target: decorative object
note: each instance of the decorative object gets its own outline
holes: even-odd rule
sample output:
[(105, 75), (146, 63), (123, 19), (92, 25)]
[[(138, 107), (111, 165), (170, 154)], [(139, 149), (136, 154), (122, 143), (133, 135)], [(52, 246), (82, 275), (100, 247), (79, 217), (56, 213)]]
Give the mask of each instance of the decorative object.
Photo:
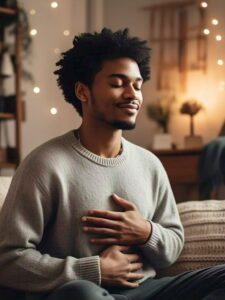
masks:
[(186, 114), (190, 116), (190, 134), (187, 136), (185, 136), (185, 147), (189, 149), (192, 148), (197, 148), (201, 147), (203, 143), (202, 141), (202, 137), (197, 135), (195, 135), (194, 128), (194, 117), (199, 111), (203, 109), (203, 107), (201, 103), (198, 100), (194, 99), (190, 99), (185, 102), (182, 105), (180, 109), (180, 111), (182, 114)]
[(157, 99), (154, 103), (150, 103), (147, 107), (147, 116), (158, 124), (162, 131), (162, 133), (158, 133), (154, 135), (153, 140), (152, 148), (155, 150), (164, 150), (171, 149), (172, 147), (172, 140), (171, 136), (168, 132), (168, 126), (170, 118), (172, 105), (175, 101), (175, 97), (174, 96), (169, 98), (168, 97), (164, 97)]

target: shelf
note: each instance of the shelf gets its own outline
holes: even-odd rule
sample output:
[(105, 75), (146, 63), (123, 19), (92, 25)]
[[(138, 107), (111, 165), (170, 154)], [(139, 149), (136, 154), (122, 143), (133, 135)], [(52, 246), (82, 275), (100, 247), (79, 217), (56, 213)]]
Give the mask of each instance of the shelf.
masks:
[(9, 113), (0, 113), (0, 121), (3, 120), (10, 120), (15, 119), (15, 114)]
[(16, 9), (9, 8), (5, 7), (1, 7), (0, 5), (0, 14), (3, 13), (3, 14), (12, 15), (16, 15), (17, 13)]
[(17, 165), (15, 163), (5, 162), (0, 162), (0, 169), (4, 168), (9, 169), (16, 169)]

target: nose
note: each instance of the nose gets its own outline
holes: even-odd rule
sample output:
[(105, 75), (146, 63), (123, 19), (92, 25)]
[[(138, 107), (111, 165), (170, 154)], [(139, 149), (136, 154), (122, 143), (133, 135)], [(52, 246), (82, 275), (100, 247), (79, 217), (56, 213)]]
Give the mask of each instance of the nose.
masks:
[(124, 95), (123, 93), (124, 98), (128, 99), (132, 99), (132, 100), (137, 98), (137, 93), (133, 86), (130, 86), (130, 85), (126, 87), (124, 91)]

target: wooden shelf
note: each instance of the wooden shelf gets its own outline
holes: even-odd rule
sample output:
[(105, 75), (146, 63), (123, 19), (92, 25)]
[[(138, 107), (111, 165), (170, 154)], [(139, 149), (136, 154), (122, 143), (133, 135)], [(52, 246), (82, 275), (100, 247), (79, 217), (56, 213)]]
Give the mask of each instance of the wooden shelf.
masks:
[(0, 162), (0, 169), (4, 168), (9, 169), (16, 169), (17, 165), (15, 163), (5, 162)]
[(15, 114), (9, 113), (0, 113), (0, 120), (6, 120), (15, 119)]
[(17, 13), (16, 9), (9, 8), (5, 7), (1, 7), (0, 5), (0, 13), (6, 14), (9, 15), (16, 15)]

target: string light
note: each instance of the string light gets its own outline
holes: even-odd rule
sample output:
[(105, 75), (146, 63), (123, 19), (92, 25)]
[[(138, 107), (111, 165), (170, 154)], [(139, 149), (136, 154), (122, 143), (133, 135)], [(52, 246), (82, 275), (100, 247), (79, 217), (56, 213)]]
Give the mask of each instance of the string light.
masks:
[(36, 87), (33, 88), (33, 92), (36, 94), (40, 93), (40, 88), (36, 86)]
[(221, 41), (222, 40), (222, 36), (220, 35), (216, 35), (215, 39), (218, 41)]
[(204, 1), (202, 1), (200, 5), (201, 5), (202, 8), (207, 8), (208, 7), (208, 3)]
[(34, 29), (30, 30), (30, 35), (35, 36), (37, 33), (37, 29)]
[(53, 115), (56, 115), (58, 112), (57, 108), (53, 107), (50, 109), (50, 113)]
[(54, 51), (55, 54), (59, 54), (60, 53), (60, 49), (59, 48), (55, 48)]
[(57, 8), (58, 7), (58, 3), (55, 1), (51, 3), (51, 7), (53, 8)]
[(210, 34), (210, 30), (207, 28), (206, 27), (203, 31), (203, 32), (205, 35), (209, 35)]
[(70, 31), (68, 30), (64, 30), (63, 34), (65, 35), (63, 36), (69, 36), (70, 35)]
[(219, 21), (216, 19), (212, 19), (211, 23), (216, 26), (217, 25), (219, 24)]
[(30, 15), (35, 15), (36, 14), (36, 10), (35, 9), (31, 9), (30, 11)]
[(218, 59), (217, 62), (218, 65), (221, 66), (225, 63), (224, 62), (222, 59)]

